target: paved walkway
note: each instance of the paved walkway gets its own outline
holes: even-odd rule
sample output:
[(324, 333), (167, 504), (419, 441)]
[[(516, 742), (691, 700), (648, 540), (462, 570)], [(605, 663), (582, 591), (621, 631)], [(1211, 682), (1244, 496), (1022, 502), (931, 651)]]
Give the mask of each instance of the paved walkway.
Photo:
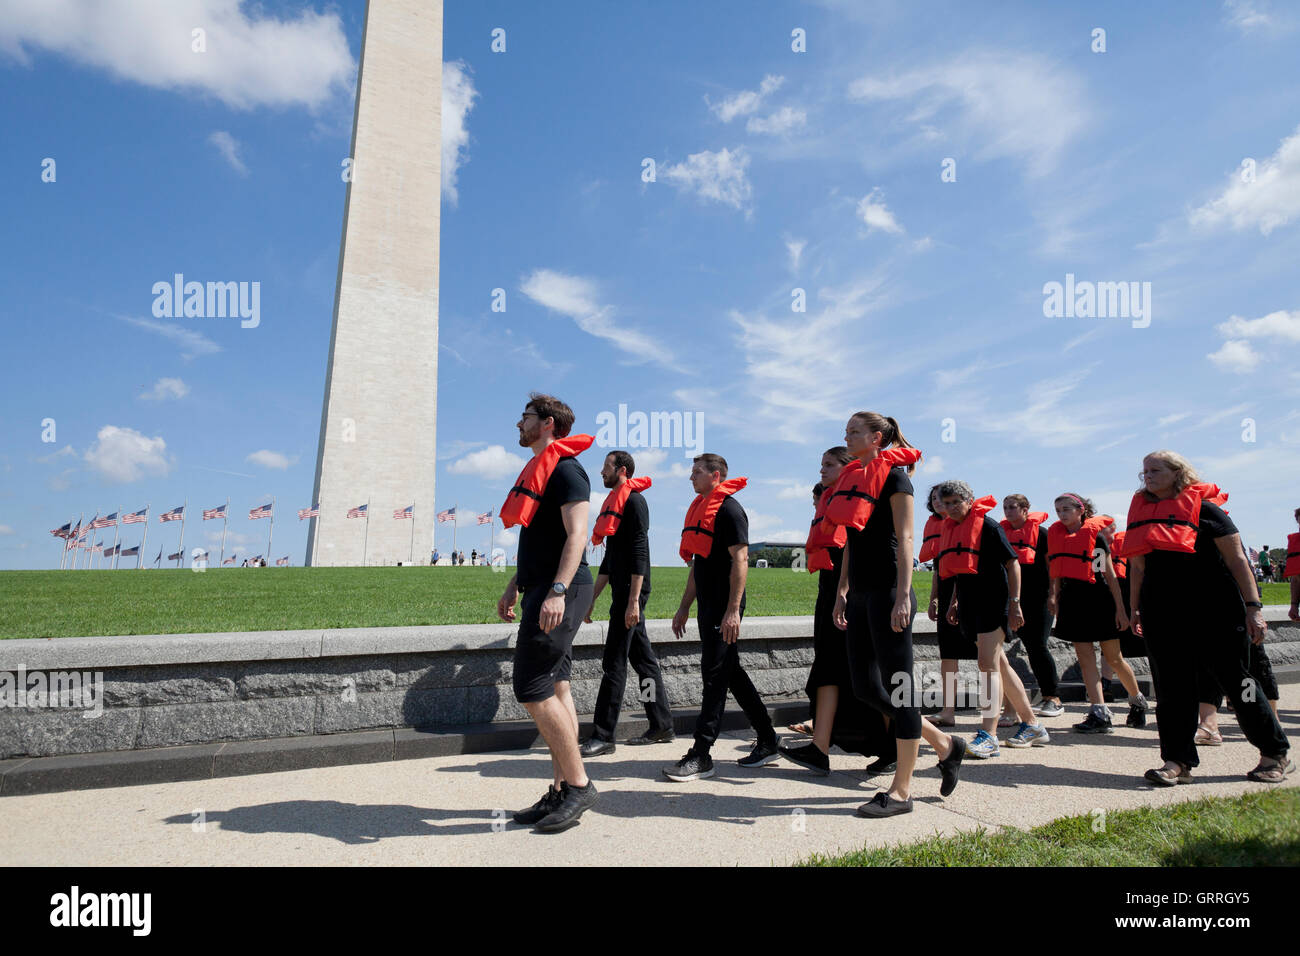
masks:
[[(862, 757), (832, 754), (833, 775), (822, 779), (784, 761), (750, 771), (733, 763), (750, 749), (743, 735), (729, 734), (714, 747), (717, 776), (691, 784), (672, 784), (658, 773), (688, 748), (686, 742), (620, 750), (587, 765), (603, 795), (596, 808), (568, 833), (546, 836), (508, 822), (508, 811), (529, 805), (545, 790), (550, 761), (542, 750), (412, 760), (167, 784), (3, 798), (0, 802), (0, 862), (22, 865), (523, 865), (654, 864), (755, 865), (793, 863), (815, 852), (828, 853), (1009, 824), (1026, 828), (1071, 814), (1163, 804), (1205, 796), (1238, 794), (1268, 788), (1243, 778), (1258, 760), (1229, 714), (1221, 717), (1226, 746), (1202, 749), (1196, 785), (1154, 789), (1140, 778), (1145, 769), (1159, 764), (1154, 723), (1140, 731), (1121, 727), (1109, 738), (1071, 735), (1069, 725), (1081, 719), (1084, 707), (1075, 703), (1062, 717), (1047, 721), (1054, 742), (1046, 748), (1004, 750), (998, 759), (965, 763), (960, 786), (947, 800), (940, 799), (934, 753), (923, 747), (913, 814), (882, 821), (857, 818), (852, 811), (888, 779), (867, 780)], [(1300, 685), (1282, 686), (1282, 723), (1294, 745), (1300, 745)], [(961, 715), (958, 731), (973, 734), (974, 715)]]

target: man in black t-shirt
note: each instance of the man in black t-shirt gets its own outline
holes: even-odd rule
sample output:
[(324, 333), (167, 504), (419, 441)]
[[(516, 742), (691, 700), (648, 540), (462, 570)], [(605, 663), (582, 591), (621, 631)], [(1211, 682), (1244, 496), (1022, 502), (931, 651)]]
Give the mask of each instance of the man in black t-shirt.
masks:
[[(716, 512), (708, 556), (695, 554), (681, 603), (671, 625), (677, 638), (683, 637), (691, 605), (698, 600), (697, 622), (701, 644), (703, 694), (693, 747), (679, 762), (663, 769), (667, 778), (680, 782), (710, 777), (714, 772), (710, 749), (717, 737), (729, 689), (759, 735), (752, 753), (738, 762), (743, 766), (756, 768), (779, 758), (776, 733), (761, 697), (741, 665), (737, 646), (744, 609), (748, 560), (747, 515), (735, 498), (728, 494)], [(707, 454), (695, 457), (690, 479), (697, 494), (708, 496), (727, 478), (727, 462), (719, 455)]]
[[(570, 692), (571, 645), (590, 602), (592, 583), (585, 559), (590, 481), (575, 457), (559, 457), (545, 483), (538, 503), (532, 519), (521, 519), (516, 574), (512, 577), (496, 607), (502, 621), (515, 620), (515, 605), (522, 594), (522, 612), (514, 656), (513, 679), (515, 696), (534, 720), (551, 753), (554, 780), (547, 794), (531, 807), (513, 814), (516, 823), (533, 824), (542, 832), (558, 832), (573, 826), (596, 799), (596, 788), (586, 775), (579, 752), (577, 711)], [(533, 393), (517, 425), (520, 445), (540, 456), (554, 441), (568, 436), (575, 418), (571, 408), (551, 396)]]
[[(650, 727), (644, 735), (626, 741), (630, 744), (664, 743), (674, 739), (671, 714), (659, 664), (646, 632), (644, 611), (651, 588), (648, 537), (649, 513), (647, 503), (638, 489), (628, 492), (616, 530), (604, 540), (604, 557), (599, 568), (592, 600), (592, 606), (608, 582), (613, 592), (603, 662), (603, 674), (595, 706), (592, 736), (580, 746), (584, 758), (615, 752), (614, 733), (619, 720), (629, 661), (638, 678), (638, 697), (644, 704)], [(604, 486), (617, 493), (635, 473), (635, 461), (628, 452), (619, 450), (607, 454), (601, 473)], [(589, 608), (585, 620), (592, 622)]]

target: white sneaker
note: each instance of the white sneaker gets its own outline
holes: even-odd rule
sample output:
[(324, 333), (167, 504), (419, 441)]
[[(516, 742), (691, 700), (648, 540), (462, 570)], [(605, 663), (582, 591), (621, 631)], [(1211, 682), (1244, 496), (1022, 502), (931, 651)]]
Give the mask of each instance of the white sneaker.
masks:
[(1037, 706), (1033, 708), (1034, 713), (1042, 717), (1057, 717), (1062, 715), (1065, 711), (1063, 705), (1057, 701), (1045, 700)]

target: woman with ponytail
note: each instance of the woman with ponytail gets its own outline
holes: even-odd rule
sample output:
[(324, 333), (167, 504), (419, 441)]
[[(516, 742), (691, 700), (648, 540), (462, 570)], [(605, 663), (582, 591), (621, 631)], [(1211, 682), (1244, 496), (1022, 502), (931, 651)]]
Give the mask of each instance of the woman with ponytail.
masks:
[[(815, 514), (807, 541), (808, 571), (818, 574), (818, 590), (814, 613), (813, 641), (814, 659), (805, 689), (813, 705), (812, 742), (799, 747), (778, 747), (783, 756), (795, 763), (822, 775), (830, 774), (829, 751), (832, 743), (844, 751), (872, 756), (892, 751), (892, 738), (886, 742), (882, 717), (854, 698), (848, 664), (844, 633), (835, 626), (833, 616), (846, 533), (844, 526), (834, 526), (829, 532), (822, 529), (826, 501), (842, 470), (852, 460), (846, 447), (837, 445), (823, 453), (815, 500)], [(891, 752), (867, 768), (873, 772), (892, 772), (893, 759)]]
[(941, 795), (948, 796), (957, 785), (960, 764), (965, 752), (965, 742), (936, 728), (921, 716), (913, 683), (912, 621), (916, 611), (916, 597), (911, 585), (913, 566), (913, 488), (909, 475), (922, 455), (905, 440), (895, 419), (872, 412), (857, 412), (846, 423), (845, 444), (855, 459), (841, 473), (826, 506), (826, 522), (847, 528), (845, 547), (834, 612), (835, 625), (846, 631), (848, 664), (855, 694), (889, 718), (895, 740), (897, 767), (890, 787), (859, 808), (858, 814), (876, 819), (913, 811), (911, 784), (922, 736), (940, 756)]
[(1078, 734), (1112, 734), (1112, 714), (1104, 700), (1094, 644), (1100, 642), (1103, 655), (1127, 690), (1130, 708), (1126, 723), (1129, 727), (1145, 727), (1148, 703), (1138, 687), (1135, 675), (1121, 654), (1119, 633), (1130, 627), (1103, 528), (1114, 521), (1097, 515), (1092, 501), (1068, 491), (1055, 499), (1055, 509), (1059, 520), (1048, 529), (1050, 591), (1047, 610), (1055, 616), (1057, 637), (1073, 644), (1090, 706), (1084, 721), (1072, 727)]

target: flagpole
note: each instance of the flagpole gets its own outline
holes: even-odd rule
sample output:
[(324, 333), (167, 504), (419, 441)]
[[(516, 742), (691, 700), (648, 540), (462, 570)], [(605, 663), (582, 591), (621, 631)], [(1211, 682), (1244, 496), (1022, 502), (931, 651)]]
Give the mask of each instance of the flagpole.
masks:
[[(494, 551), (494, 540), (495, 518), (494, 516), (489, 520), (490, 534), (490, 546), (489, 555), (491, 556)], [(489, 560), (491, 560), (490, 556)]]
[(147, 503), (145, 511), (145, 527), (140, 547), (140, 551), (137, 555), (138, 560), (137, 565), (137, 569), (142, 569), (142, 558), (147, 542), (147, 532), (149, 525), (148, 521), (150, 508), (151, 503)]
[[(458, 509), (458, 504), (453, 506), (452, 512), (453, 534), (453, 557), (458, 553), (457, 552)], [(453, 564), (456, 564), (456, 557), (453, 558)]]
[[(313, 543), (312, 562), (313, 567), (317, 567), (317, 559), (319, 539), (319, 516), (317, 512), (317, 515), (310, 518), (312, 524), (310, 528)], [(313, 502), (313, 506), (311, 510), (319, 511), (318, 502)]]
[(274, 561), (272, 553), (272, 541), (275, 505), (276, 498), (273, 495), (272, 508), (270, 518), (270, 525), (268, 531), (268, 538), (267, 555), (270, 560)]
[(363, 539), (363, 567), (367, 567), (366, 563), (368, 538), (368, 532), (369, 508), (371, 499), (368, 497), (366, 509), (365, 528)]
[(181, 563), (184, 559), (183, 550), (183, 544), (186, 516), (188, 498), (183, 500), (182, 513), (182, 523), (180, 531), (180, 540), (178, 544), (178, 552), (181, 556), (178, 560), (177, 567), (181, 567)]
[(112, 569), (115, 570), (117, 563), (117, 555), (116, 550), (120, 532), (120, 527), (122, 522), (123, 512), (121, 506), (119, 505), (115, 527), (113, 566)]
[(411, 531), (408, 564), (413, 564), (413, 544), (415, 521), (414, 507), (412, 505), (411, 522)]
[(224, 565), (224, 548), (226, 541), (226, 535), (228, 526), (229, 506), (229, 498), (228, 496), (225, 508), (223, 512), (223, 534), (221, 546), (221, 552), (219, 560), (218, 568)]
[(76, 543), (76, 549), (74, 552), (74, 559), (72, 569), (75, 570), (78, 568), (79, 560), (80, 544), (82, 528), (82, 524), (84, 521), (84, 510), (80, 515), (77, 527), (77, 534), (75, 535)]

